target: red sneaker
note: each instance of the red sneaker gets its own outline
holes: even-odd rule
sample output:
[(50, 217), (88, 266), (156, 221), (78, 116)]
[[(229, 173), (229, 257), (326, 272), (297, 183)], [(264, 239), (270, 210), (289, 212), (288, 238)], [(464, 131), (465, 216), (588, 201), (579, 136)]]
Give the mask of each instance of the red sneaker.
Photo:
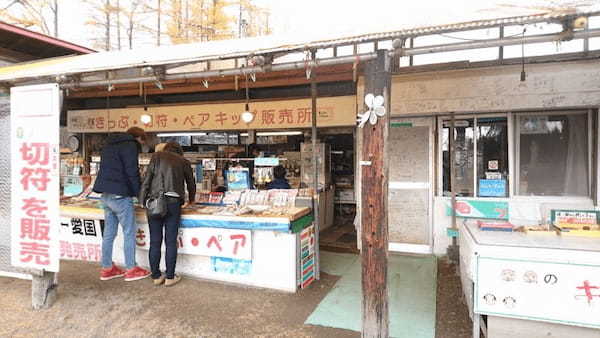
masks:
[(100, 280), (108, 280), (124, 276), (126, 272), (118, 267), (113, 263), (112, 267), (110, 268), (103, 268), (101, 269), (101, 273)]
[(149, 271), (136, 266), (136, 267), (126, 271), (124, 280), (127, 281), (133, 281), (142, 279), (147, 277), (151, 275), (151, 272)]

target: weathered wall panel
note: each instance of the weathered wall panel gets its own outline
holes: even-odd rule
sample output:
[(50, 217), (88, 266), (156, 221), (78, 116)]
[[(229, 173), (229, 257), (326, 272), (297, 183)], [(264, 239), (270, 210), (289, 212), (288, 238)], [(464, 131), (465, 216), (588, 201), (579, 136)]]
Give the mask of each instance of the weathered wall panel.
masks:
[(523, 82), (520, 81), (521, 66), (503, 66), (488, 68), (445, 71), (394, 76), (392, 88), (392, 115), (418, 115), (449, 112), (485, 112), (508, 111), (565, 107), (587, 107), (600, 105), (600, 61), (580, 61), (531, 65), (526, 65), (527, 80)]

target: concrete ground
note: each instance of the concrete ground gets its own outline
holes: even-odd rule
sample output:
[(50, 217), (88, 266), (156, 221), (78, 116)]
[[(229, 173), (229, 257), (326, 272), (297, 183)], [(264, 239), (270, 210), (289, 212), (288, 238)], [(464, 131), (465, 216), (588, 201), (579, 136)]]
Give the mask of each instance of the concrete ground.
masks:
[[(172, 288), (154, 287), (149, 279), (127, 283), (120, 279), (102, 282), (98, 278), (98, 265), (83, 262), (65, 261), (61, 263), (59, 294), (56, 304), (49, 310), (31, 311), (31, 281), (0, 277), (0, 337), (29, 337), (48, 336), (52, 337), (87, 336), (165, 336), (172, 337), (187, 336), (220, 337), (261, 336), (322, 337), (360, 337), (358, 332), (303, 324), (307, 318), (331, 289), (339, 277), (322, 273), (320, 281), (315, 282), (311, 288), (293, 294), (187, 279)], [(464, 304), (455, 300), (461, 289), (448, 293), (448, 288), (438, 288), (438, 297), (436, 337), (469, 337), (470, 323), (465, 315)], [(438, 275), (438, 282), (445, 286), (456, 286), (457, 277), (445, 266)]]

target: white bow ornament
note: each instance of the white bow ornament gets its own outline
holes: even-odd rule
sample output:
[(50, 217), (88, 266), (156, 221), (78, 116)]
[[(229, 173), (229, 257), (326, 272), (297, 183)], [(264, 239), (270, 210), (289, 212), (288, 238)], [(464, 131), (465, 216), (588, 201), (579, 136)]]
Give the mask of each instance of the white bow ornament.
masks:
[(378, 117), (383, 117), (385, 114), (384, 100), (383, 96), (379, 95), (375, 97), (373, 94), (370, 93), (365, 96), (365, 103), (369, 109), (363, 113), (358, 115), (357, 121), (360, 128), (364, 127), (364, 126), (368, 120), (371, 125), (376, 125)]

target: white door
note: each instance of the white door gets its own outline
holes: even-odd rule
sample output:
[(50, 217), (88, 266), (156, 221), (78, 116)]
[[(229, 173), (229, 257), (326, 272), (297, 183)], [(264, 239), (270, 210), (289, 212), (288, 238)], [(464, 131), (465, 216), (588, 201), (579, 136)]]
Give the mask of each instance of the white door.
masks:
[(432, 171), (431, 162), (433, 147), (432, 118), (420, 118), (418, 119), (393, 119), (390, 126), (388, 143), (389, 175), (388, 215), (390, 251), (418, 253), (432, 253), (432, 229), (431, 224), (432, 196)]

